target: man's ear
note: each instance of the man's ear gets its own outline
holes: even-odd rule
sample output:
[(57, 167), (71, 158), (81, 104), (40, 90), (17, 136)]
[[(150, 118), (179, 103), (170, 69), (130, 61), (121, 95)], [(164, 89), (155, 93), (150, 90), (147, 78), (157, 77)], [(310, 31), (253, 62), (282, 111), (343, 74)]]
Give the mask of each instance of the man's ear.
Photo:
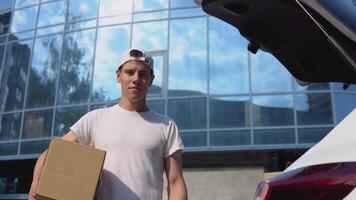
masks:
[(116, 71), (116, 78), (119, 83), (120, 81), (120, 79), (121, 71), (122, 70), (118, 69)]
[(153, 81), (155, 77), (154, 73), (153, 75), (152, 73), (152, 78), (150, 83), (149, 86), (152, 86)]

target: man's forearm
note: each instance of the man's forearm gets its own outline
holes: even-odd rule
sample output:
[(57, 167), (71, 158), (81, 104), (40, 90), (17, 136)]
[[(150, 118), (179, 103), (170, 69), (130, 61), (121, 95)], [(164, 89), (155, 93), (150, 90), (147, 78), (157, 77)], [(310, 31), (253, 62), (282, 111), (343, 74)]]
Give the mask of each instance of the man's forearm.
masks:
[(33, 174), (33, 181), (31, 182), (38, 182), (39, 179), (41, 174), (44, 162), (47, 154), (47, 150), (45, 150), (39, 157), (36, 162)]
[(187, 200), (187, 189), (183, 179), (181, 180), (174, 181), (176, 182), (174, 183), (169, 185), (168, 190), (168, 194), (169, 200)]

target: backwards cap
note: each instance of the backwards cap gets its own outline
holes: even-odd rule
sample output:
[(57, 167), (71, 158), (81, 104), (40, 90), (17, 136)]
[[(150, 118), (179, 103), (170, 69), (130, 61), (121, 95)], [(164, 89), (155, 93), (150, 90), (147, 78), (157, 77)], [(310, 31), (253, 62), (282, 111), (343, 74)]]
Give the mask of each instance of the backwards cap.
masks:
[(133, 61), (141, 61), (148, 66), (153, 72), (154, 68), (154, 62), (151, 56), (145, 50), (141, 49), (129, 49), (122, 54), (122, 58), (119, 67), (120, 69), (126, 62)]

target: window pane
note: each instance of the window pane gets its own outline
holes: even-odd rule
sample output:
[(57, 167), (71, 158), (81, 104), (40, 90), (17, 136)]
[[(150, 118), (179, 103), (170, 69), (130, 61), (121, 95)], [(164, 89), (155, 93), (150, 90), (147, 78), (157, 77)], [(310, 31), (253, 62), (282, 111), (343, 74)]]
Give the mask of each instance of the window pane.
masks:
[(294, 129), (267, 129), (265, 130), (254, 130), (254, 143), (258, 145), (265, 144), (267, 145), (272, 144), (290, 144), (295, 143), (295, 136)]
[(6, 114), (0, 115), (0, 140), (4, 141), (9, 140), (18, 140), (19, 138), (21, 123), (21, 113), (16, 113), (12, 114)]
[(7, 10), (7, 9), (11, 9), (12, 8), (13, 0), (1, 0), (0, 9), (0, 11)]
[(115, 15), (130, 14), (131, 16), (133, 4), (133, 0), (106, 0), (100, 2), (100, 12), (99, 10), (100, 16), (110, 16)]
[(30, 69), (30, 76), (28, 88), (28, 93), (26, 103), (26, 107), (38, 107), (51, 106), (54, 104), (55, 92), (56, 77), (59, 65), (59, 57), (62, 45), (62, 35), (56, 35), (54, 36), (36, 39), (35, 43), (33, 56), (32, 61), (32, 65)]
[(3, 68), (2, 77), (0, 85), (0, 109), (7, 111), (14, 110), (23, 109), (23, 104), (25, 91), (28, 69), (32, 46), (32, 41), (27, 41), (23, 42), (17, 42), (8, 44), (7, 49), (5, 60), (5, 64)]
[(333, 122), (331, 103), (331, 98), (329, 93), (306, 93), (308, 94), (304, 94), (296, 95), (296, 100), (297, 118), (298, 124), (302, 125), (321, 124), (332, 124)]
[(40, 1), (38, 0), (16, 0), (15, 7), (16, 8), (27, 6), (33, 5), (38, 3)]
[(210, 98), (210, 128), (218, 128), (239, 127), (243, 127), (250, 126), (250, 104), (249, 97), (222, 97), (218, 98)]
[(60, 137), (67, 133), (70, 129), (71, 126), (81, 117), (88, 112), (87, 106), (82, 106), (80, 107), (64, 108), (60, 108), (56, 110), (55, 121), (54, 134), (52, 135)]
[(326, 128), (302, 128), (298, 129), (299, 144), (300, 143), (316, 143), (318, 142), (331, 131), (332, 127), (328, 127)]
[(183, 17), (200, 16), (204, 16), (207, 14), (201, 9), (203, 8), (191, 8), (187, 9), (183, 9), (171, 10), (170, 13), (170, 17), (173, 18)]
[(0, 156), (16, 155), (18, 151), (18, 144), (17, 142), (15, 143), (6, 143), (0, 144)]
[(310, 83), (309, 85), (305, 86), (301, 86), (295, 81), (294, 80), (295, 84), (294, 83), (295, 87), (295, 90), (298, 91), (304, 91), (321, 90), (329, 90), (330, 88), (330, 84), (328, 83)]
[(8, 33), (8, 28), (10, 21), (11, 16), (11, 12), (4, 12), (6, 13), (1, 13), (0, 16), (0, 35), (2, 35)]
[(44, 35), (49, 35), (51, 34), (63, 32), (64, 28), (64, 24), (61, 25), (53, 26), (45, 28), (37, 29), (36, 36), (38, 37)]
[(290, 73), (286, 69), (277, 59), (268, 53), (260, 51), (258, 51), (257, 54), (250, 54), (251, 64), (252, 89), (252, 91), (257, 93), (272, 92), (282, 92), (291, 91), (292, 87), (292, 81)]
[(64, 48), (62, 54), (62, 59), (60, 71), (59, 91), (57, 100), (59, 104), (82, 103), (88, 101), (93, 61), (95, 30), (88, 30), (86, 31), (70, 33), (65, 35), (64, 44)]
[(334, 95), (334, 99), (335, 117), (337, 123), (338, 123), (344, 119), (352, 110), (356, 108), (356, 94), (339, 93), (335, 93)]
[(270, 96), (253, 96), (252, 100), (253, 122), (254, 126), (277, 126), (290, 125), (294, 125), (293, 104), (293, 99), (291, 95), (272, 95)]
[(138, 47), (143, 48), (147, 51), (151, 51), (166, 50), (167, 48), (168, 22), (166, 21), (157, 21), (159, 22), (137, 23), (133, 25), (132, 43), (132, 47)]
[(37, 26), (40, 27), (49, 25), (53, 25), (66, 22), (65, 21), (65, 2), (63, 1), (58, 1), (56, 2), (43, 4), (41, 5), (39, 17)]
[(163, 56), (153, 56), (154, 64), (154, 73), (155, 77), (151, 86), (149, 89), (148, 93), (149, 95), (156, 94), (162, 94), (163, 80)]
[(130, 46), (130, 25), (120, 25), (120, 26), (101, 28), (98, 31), (97, 43), (96, 48), (96, 52), (92, 94), (92, 101), (96, 102), (101, 101), (118, 99), (121, 95), (121, 90), (118, 83), (116, 79), (116, 70), (120, 62), (122, 53), (127, 50)]
[(141, 21), (147, 21), (161, 19), (167, 19), (168, 17), (168, 11), (166, 10), (164, 11), (150, 12), (138, 13), (134, 15), (134, 22)]
[(51, 140), (43, 140), (45, 141), (40, 141), (22, 142), (21, 145), (20, 150), (20, 154), (37, 154), (41, 153), (48, 148), (50, 141)]
[(181, 132), (180, 134), (182, 138), (183, 143), (185, 147), (193, 147), (206, 146), (207, 144), (206, 132)]
[(235, 131), (214, 131), (210, 132), (210, 144), (213, 146), (227, 146), (246, 145), (250, 145), (251, 143), (251, 135), (249, 130), (237, 130)]
[(34, 31), (28, 31), (26, 32), (18, 33), (14, 34), (10, 34), (8, 39), (9, 43), (10, 41), (21, 40), (28, 39), (34, 37)]
[(194, 0), (170, 0), (170, 4), (171, 8), (184, 7), (188, 7), (197, 6), (197, 5)]
[(200, 98), (198, 99), (181, 99), (169, 100), (168, 103), (168, 116), (175, 120), (177, 124), (179, 129), (200, 129), (204, 128), (205, 129), (207, 125), (206, 123), (207, 121), (206, 117), (207, 113), (206, 108), (206, 99), (204, 98)]
[(246, 49), (247, 43), (238, 33), (234, 27), (222, 21), (212, 17), (209, 17), (209, 48), (210, 80), (210, 94), (249, 93), (248, 57), (248, 53)]
[(97, 24), (97, 20), (89, 20), (85, 21), (75, 22), (68, 24), (67, 23), (66, 29), (67, 31), (71, 31), (75, 30), (91, 28), (95, 28)]
[(68, 21), (78, 20), (92, 18), (97, 17), (98, 3), (98, 0), (69, 0), (68, 13)]
[(163, 115), (165, 115), (165, 101), (163, 100), (148, 100), (147, 103), (148, 107), (154, 111), (159, 113)]
[(340, 83), (332, 83), (332, 86), (334, 90), (341, 91), (346, 92), (344, 91), (349, 92), (356, 92), (356, 84), (354, 84), (350, 85), (348, 89), (346, 90), (343, 89), (344, 84)]
[(207, 35), (206, 31), (207, 27), (206, 18), (193, 18), (195, 19), (190, 19), (188, 24), (186, 19), (182, 20), (174, 20), (170, 21), (170, 39), (169, 62), (169, 95), (184, 95), (201, 94), (207, 92), (207, 43), (206, 39)]
[(168, 0), (135, 0), (134, 3), (135, 3), (134, 7), (135, 11), (145, 11), (150, 10), (167, 9), (168, 7)]
[(20, 10), (16, 10), (14, 13), (13, 19), (12, 21), (11, 32), (17, 32), (35, 28), (38, 6), (33, 6), (35, 7), (32, 7)]
[(34, 111), (25, 113), (24, 125), (22, 138), (24, 139), (33, 138), (37, 138), (50, 137), (51, 135), (51, 126), (52, 122), (53, 110), (43, 110), (41, 111)]

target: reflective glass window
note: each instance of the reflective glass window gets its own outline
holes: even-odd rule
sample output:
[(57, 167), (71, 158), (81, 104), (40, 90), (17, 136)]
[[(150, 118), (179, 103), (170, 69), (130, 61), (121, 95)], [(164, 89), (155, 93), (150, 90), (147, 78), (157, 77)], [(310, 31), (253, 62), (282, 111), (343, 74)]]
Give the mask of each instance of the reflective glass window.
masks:
[(295, 134), (294, 129), (264, 129), (260, 130), (254, 130), (254, 143), (257, 145), (261, 145), (266, 144), (264, 145), (279, 144), (290, 144), (295, 143)]
[(54, 104), (55, 92), (56, 77), (59, 65), (60, 57), (59, 58), (62, 45), (62, 35), (55, 35), (48, 37), (40, 38), (36, 39), (34, 49), (32, 60), (32, 65), (30, 69), (30, 74), (26, 104), (26, 107), (38, 107), (51, 106)]
[(16, 0), (15, 7), (16, 8), (28, 6), (33, 5), (39, 3), (39, 0)]
[(63, 32), (64, 28), (64, 24), (60, 24), (62, 25), (52, 26), (44, 28), (37, 29), (36, 35), (37, 37), (45, 35), (51, 35), (51, 34)]
[(205, 129), (207, 125), (206, 122), (207, 122), (206, 99), (204, 98), (198, 98), (196, 99), (176, 99), (168, 100), (168, 116), (175, 120), (177, 124), (179, 129)]
[(210, 128), (218, 128), (239, 127), (243, 127), (250, 126), (250, 102), (249, 97), (219, 97), (215, 98), (211, 98), (209, 103), (210, 109)]
[(174, 20), (170, 20), (170, 38), (169, 61), (169, 78), (168, 83), (169, 91), (169, 95), (175, 96), (180, 95), (188, 95), (205, 94), (207, 91), (207, 38), (207, 18), (193, 18), (195, 19), (190, 19), (188, 24), (186, 19)]
[(163, 82), (163, 64), (164, 60), (163, 56), (152, 56), (152, 57), (154, 61), (154, 73), (155, 77), (151, 86), (149, 89), (148, 94), (151, 95), (158, 94), (162, 94)]
[(296, 95), (296, 101), (297, 119), (297, 123), (301, 125), (322, 124), (332, 124), (333, 122), (332, 110), (331, 103), (331, 98), (330, 93), (308, 93), (304, 94), (300, 94)]
[(90, 83), (92, 71), (93, 59), (94, 54), (95, 30), (85, 30), (87, 31), (69, 33), (65, 35), (63, 48), (62, 55), (62, 60), (60, 70), (60, 74), (59, 89), (57, 99), (58, 104), (70, 104), (87, 102), (89, 97)]
[(154, 111), (159, 113), (163, 115), (165, 115), (165, 101), (163, 100), (148, 100), (147, 103), (148, 107)]
[(42, 110), (40, 111), (36, 111), (26, 112), (25, 115), (24, 120), (24, 124), (22, 138), (24, 139), (33, 138), (37, 138), (50, 137), (51, 135), (52, 118), (53, 114), (53, 110)]
[(332, 127), (326, 127), (324, 128), (302, 128), (298, 129), (298, 133), (299, 143), (316, 143), (318, 142), (331, 131)]
[(18, 10), (14, 11), (13, 20), (12, 18), (11, 32), (13, 33), (26, 30), (32, 29), (35, 27), (37, 15), (38, 6), (33, 6), (35, 7), (25, 8), (27, 9)]
[(168, 22), (166, 21), (156, 21), (158, 22), (153, 22), (137, 23), (133, 25), (132, 42), (132, 46), (134, 47), (138, 47), (143, 48), (147, 51), (152, 51), (163, 50), (167, 49)]
[(338, 91), (349, 92), (356, 92), (356, 84), (353, 84), (349, 86), (347, 90), (345, 90), (343, 89), (344, 85), (345, 84), (339, 83), (332, 83), (333, 89)]
[(298, 91), (307, 91), (324, 90), (329, 90), (330, 88), (330, 84), (328, 83), (309, 83), (311, 84), (304, 86), (300, 86), (295, 80), (295, 90)]
[(99, 26), (103, 26), (117, 24), (123, 24), (130, 23), (132, 20), (131, 14), (127, 14), (125, 15), (115, 16), (109, 17), (99, 18)]
[(38, 22), (37, 26), (40, 27), (49, 25), (53, 25), (66, 22), (65, 21), (65, 1), (55, 1), (57, 2), (45, 3), (47, 4), (42, 4), (40, 10)]
[(101, 101), (118, 99), (121, 95), (121, 90), (118, 83), (116, 79), (116, 71), (120, 62), (122, 53), (127, 50), (130, 46), (130, 25), (122, 25), (118, 26), (101, 28), (98, 30), (98, 34), (96, 48), (96, 52), (94, 73), (92, 93), (92, 101), (96, 102)]
[(8, 29), (10, 21), (11, 16), (11, 12), (4, 12), (6, 13), (1, 13), (0, 16), (0, 35), (2, 35), (8, 33)]
[(2, 66), (4, 57), (5, 49), (5, 45), (1, 45), (0, 48), (0, 73), (1, 75)]
[(50, 141), (51, 140), (43, 140), (41, 141), (34, 141), (22, 142), (21, 145), (20, 150), (20, 154), (37, 154), (41, 153), (48, 148)]
[(82, 106), (80, 107), (62, 108), (58, 108), (56, 111), (55, 116), (55, 120), (54, 131), (53, 135), (56, 136), (60, 137), (69, 132), (71, 126), (85, 114), (87, 113), (88, 109), (87, 110), (88, 106)]
[(19, 33), (11, 34), (10, 33), (8, 40), (10, 41), (21, 40), (28, 39), (34, 37), (34, 31), (28, 31)]
[(210, 134), (210, 145), (213, 146), (233, 146), (246, 145), (250, 145), (251, 143), (251, 135), (249, 130), (235, 130), (233, 131), (211, 131)]
[(292, 95), (271, 95), (267, 96), (255, 96), (252, 98), (253, 126), (277, 126), (290, 125), (294, 125), (293, 104), (293, 100)]
[(209, 17), (209, 58), (210, 72), (209, 70), (210, 78), (210, 94), (220, 94), (243, 93), (248, 93), (249, 91), (248, 57), (248, 53), (246, 49), (247, 43), (238, 33), (234, 27), (214, 17)]
[(352, 110), (356, 108), (356, 94), (339, 93), (335, 93), (334, 96), (335, 119), (337, 123), (338, 123), (344, 119)]
[(134, 10), (137, 11), (145, 11), (152, 10), (167, 9), (169, 1), (167, 0), (135, 0), (134, 3)]
[[(16, 155), (18, 151), (18, 142), (14, 143), (1, 143), (0, 146), (0, 156)], [(0, 191), (0, 195), (2, 193), (6, 193)]]
[(22, 109), (23, 108), (23, 104), (26, 85), (28, 69), (31, 53), (32, 45), (32, 41), (25, 41), (23, 42), (16, 42), (8, 44), (5, 59), (0, 86), (0, 109), (7, 111)]
[(104, 1), (100, 1), (100, 6), (99, 15), (102, 16), (109, 16), (118, 15), (129, 14), (131, 15), (133, 7), (133, 0), (106, 0)]
[(207, 139), (206, 132), (180, 132), (181, 137), (184, 145), (186, 147), (199, 147), (206, 146), (207, 144)]
[(207, 14), (201, 9), (203, 8), (190, 8), (186, 9), (181, 9), (171, 10), (170, 13), (170, 17), (173, 18), (185, 17), (198, 16), (204, 16)]
[(68, 21), (71, 21), (85, 19), (97, 17), (98, 7), (98, 0), (69, 0), (68, 13)]
[(91, 20), (76, 22), (68, 24), (67, 23), (66, 30), (69, 31), (83, 29), (92, 28), (96, 27), (97, 23), (97, 22), (96, 18), (95, 20)]
[(170, 0), (170, 4), (171, 8), (186, 7), (188, 7), (197, 6), (197, 5), (194, 0)]
[(290, 74), (282, 64), (274, 57), (270, 53), (259, 51), (255, 54), (250, 54), (251, 63), (252, 91), (257, 93), (274, 92), (287, 92), (292, 90), (292, 79)]
[(21, 118), (22, 114), (20, 113), (13, 113), (9, 114), (6, 114), (0, 115), (0, 139), (1, 141), (12, 140), (18, 140), (19, 138), (21, 123)]
[(167, 19), (168, 17), (168, 11), (166, 10), (164, 11), (148, 12), (134, 14), (134, 22), (141, 21), (147, 21), (161, 19)]
[(0, 11), (7, 10), (7, 9), (11, 9), (12, 8), (13, 0), (1, 0), (0, 9)]

